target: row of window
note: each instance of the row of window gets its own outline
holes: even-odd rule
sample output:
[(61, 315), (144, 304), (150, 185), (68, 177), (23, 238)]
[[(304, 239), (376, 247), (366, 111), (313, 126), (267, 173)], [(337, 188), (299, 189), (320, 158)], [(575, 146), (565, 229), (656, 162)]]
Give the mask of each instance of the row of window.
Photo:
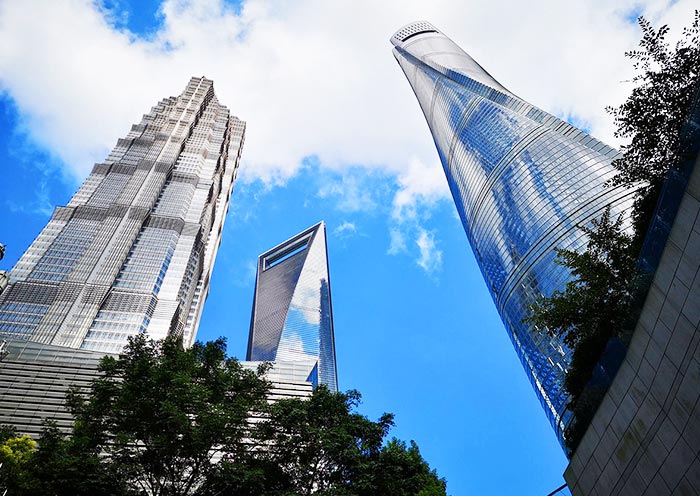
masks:
[(404, 61), (405, 71), (411, 81), (429, 123), (464, 225), (491, 293), (508, 328), (519, 355), (552, 419), (558, 420), (568, 401), (563, 381), (571, 352), (555, 338), (522, 322), (538, 296), (563, 287), (570, 277), (569, 270), (555, 263), (552, 243), (565, 248), (580, 247), (586, 239), (576, 225), (601, 210), (611, 201), (621, 202), (619, 192), (610, 190), (601, 195), (603, 185), (614, 173), (608, 156), (602, 155), (596, 142), (576, 133), (564, 136), (553, 129), (570, 129), (544, 112), (463, 75), (451, 74), (457, 83), (422, 65), (413, 73), (414, 68)]

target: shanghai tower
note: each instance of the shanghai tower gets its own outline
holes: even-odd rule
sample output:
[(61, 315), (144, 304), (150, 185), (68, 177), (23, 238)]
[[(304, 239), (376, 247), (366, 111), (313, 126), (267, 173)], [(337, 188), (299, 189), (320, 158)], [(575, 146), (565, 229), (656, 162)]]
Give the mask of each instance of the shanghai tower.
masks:
[(586, 246), (586, 237), (580, 228), (599, 218), (609, 204), (615, 217), (630, 207), (634, 191), (628, 188), (605, 186), (615, 173), (611, 163), (618, 155), (617, 151), (558, 118), (526, 102), (506, 89), (449, 38), (428, 22), (415, 22), (402, 28), (392, 36), (393, 53), (414, 91), (432, 134), (461, 221), (489, 291), (525, 371), (560, 441), (572, 415), (568, 408), (570, 399), (564, 387), (564, 378), (570, 363), (571, 351), (557, 338), (524, 322), (537, 298), (564, 288), (571, 275), (566, 267), (555, 263), (555, 248), (578, 250)]
[(245, 123), (233, 116), (216, 98), (212, 81), (202, 78), (192, 78), (181, 95), (160, 100), (117, 144), (103, 163), (98, 163), (67, 205), (56, 208), (48, 223), (11, 271), (10, 284), (0, 298), (0, 339), (106, 353), (119, 353), (131, 335), (143, 332), (158, 340), (171, 333), (182, 336), (186, 347), (194, 341), (205, 300), (244, 140)]

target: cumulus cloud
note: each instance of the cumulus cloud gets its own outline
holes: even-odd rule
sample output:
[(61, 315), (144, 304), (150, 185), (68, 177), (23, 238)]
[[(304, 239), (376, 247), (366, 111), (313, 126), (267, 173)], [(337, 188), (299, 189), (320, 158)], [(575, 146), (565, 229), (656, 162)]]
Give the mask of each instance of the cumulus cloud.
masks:
[(416, 219), (417, 215), (417, 209), (423, 206), (431, 206), (439, 200), (447, 197), (449, 192), (445, 176), (437, 159), (427, 164), (414, 157), (408, 164), (406, 169), (398, 175), (397, 180), (399, 188), (393, 199), (393, 206), (392, 217), (399, 222)]
[(256, 279), (257, 269), (257, 261), (249, 260), (246, 262), (231, 269), (231, 275), (230, 280), (237, 286), (247, 288), (253, 285)]
[(416, 243), (420, 252), (420, 256), (417, 261), (418, 265), (427, 272), (431, 274), (442, 269), (442, 251), (437, 248), (433, 233), (432, 233), (420, 228), (420, 231)]
[[(351, 170), (378, 171), (397, 185), (391, 213), (394, 223), (417, 222), (417, 213), (449, 195), (426, 124), (411, 90), (390, 52), (389, 36), (401, 26), (418, 19), (430, 20), (474, 57), (509, 90), (547, 111), (585, 123), (592, 134), (614, 145), (612, 120), (603, 107), (621, 102), (630, 90), (631, 67), (622, 54), (635, 47), (640, 34), (633, 15), (644, 14), (657, 25), (668, 23), (678, 32), (690, 20), (695, 0), (635, 0), (572, 2), (541, 0), (535, 2), (422, 0), (352, 1), (297, 0), (245, 0), (235, 7), (223, 0), (164, 0), (154, 29), (141, 37), (124, 28), (126, 14), (115, 7), (106, 12), (98, 2), (87, 0), (0, 1), (0, 89), (15, 101), (31, 139), (65, 163), (69, 173), (78, 181), (85, 177), (94, 162), (102, 161), (116, 141), (160, 98), (180, 93), (191, 76), (205, 75), (214, 80), (218, 99), (249, 124), (240, 179), (281, 185), (304, 165), (305, 157), (316, 156), (320, 167), (347, 176)], [(373, 208), (373, 198), (355, 181), (348, 179), (321, 187), (319, 195), (339, 197), (339, 209), (348, 212)], [(391, 252), (405, 249), (398, 235), (392, 234)]]
[(592, 133), (612, 142), (612, 124), (603, 107), (619, 101), (628, 91), (629, 67), (621, 54), (635, 45), (639, 33), (629, 18), (631, 12), (645, 13), (661, 23), (669, 19), (685, 24), (693, 2), (681, 0), (671, 5), (657, 0), (592, 1), (575, 4), (550, 0), (528, 3), (497, 0), (493, 2), (401, 1), (376, 3), (365, 0), (349, 2), (248, 0), (235, 9), (222, 0), (167, 0), (161, 5), (159, 29), (144, 39), (114, 25), (113, 16), (90, 0), (30, 0), (2, 3), (0, 13), (0, 86), (15, 99), (35, 140), (61, 157), (78, 178), (85, 175), (94, 161), (101, 160), (112, 145), (144, 111), (165, 95), (178, 95), (191, 75), (206, 75), (214, 80), (220, 100), (249, 123), (243, 175), (267, 180), (288, 177), (300, 167), (304, 157), (315, 153), (325, 167), (341, 168), (355, 163), (403, 174), (412, 163), (434, 164), (435, 152), (412, 93), (390, 53), (389, 36), (404, 23), (426, 17), (463, 46), (509, 89), (543, 108), (562, 115), (574, 115), (590, 123)]
[(26, 198), (21, 204), (8, 199), (4, 202), (10, 212), (16, 213), (20, 212), (25, 213), (39, 214), (48, 217), (53, 213), (55, 206), (50, 199), (48, 185), (46, 179), (41, 179), (34, 191), (34, 198)]
[(351, 222), (345, 221), (333, 230), (333, 234), (337, 237), (341, 239), (346, 239), (354, 236), (358, 234), (358, 230), (355, 224)]
[(395, 227), (389, 230), (390, 238), (390, 245), (387, 253), (391, 255), (396, 255), (407, 251), (407, 247), (405, 239), (405, 235), (403, 231)]
[(359, 170), (354, 168), (341, 175), (327, 175), (320, 178), (321, 183), (319, 188), (318, 195), (321, 198), (332, 198), (334, 201), (335, 208), (343, 212), (351, 213), (356, 212), (367, 212), (371, 211), (377, 207), (377, 199), (375, 194), (376, 182), (374, 177), (365, 170)]
[(413, 239), (418, 251), (416, 262), (425, 272), (432, 275), (441, 269), (441, 251), (435, 249), (435, 240), (434, 233), (426, 231), (423, 225), (430, 215), (433, 206), (439, 201), (446, 199), (449, 195), (447, 183), (441, 167), (437, 159), (429, 163), (425, 163), (415, 157), (409, 161), (405, 170), (398, 174), (397, 179), (398, 189), (393, 198), (390, 222), (390, 244), (387, 254), (394, 255), (411, 252), (410, 247), (406, 240)]

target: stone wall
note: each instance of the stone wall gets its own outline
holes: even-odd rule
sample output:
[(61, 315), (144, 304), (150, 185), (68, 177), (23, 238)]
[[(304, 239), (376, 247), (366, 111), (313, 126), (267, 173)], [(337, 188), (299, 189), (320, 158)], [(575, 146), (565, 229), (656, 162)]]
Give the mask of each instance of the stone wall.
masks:
[(689, 182), (624, 361), (585, 435), (572, 458), (564, 476), (573, 495), (700, 495), (700, 308), (700, 169), (699, 158)]

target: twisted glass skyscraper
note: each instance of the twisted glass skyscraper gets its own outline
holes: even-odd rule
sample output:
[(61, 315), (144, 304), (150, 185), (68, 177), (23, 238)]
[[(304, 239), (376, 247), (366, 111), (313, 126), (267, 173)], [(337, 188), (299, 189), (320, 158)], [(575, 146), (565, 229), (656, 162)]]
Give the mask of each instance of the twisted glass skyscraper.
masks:
[(109, 353), (119, 353), (130, 335), (145, 331), (156, 340), (173, 333), (182, 335), (186, 346), (194, 340), (218, 247), (244, 140), (245, 123), (233, 116), (215, 97), (212, 80), (193, 78), (180, 96), (163, 99), (118, 143), (103, 164), (99, 162), (66, 207), (58, 207), (46, 226), (11, 271), (10, 284), (0, 298), (0, 338)]
[(489, 290), (525, 370), (560, 440), (571, 417), (563, 382), (570, 359), (570, 350), (557, 339), (523, 322), (536, 298), (562, 289), (571, 276), (566, 268), (555, 263), (554, 248), (577, 249), (585, 246), (585, 238), (578, 226), (587, 225), (610, 204), (615, 216), (631, 205), (633, 190), (604, 186), (614, 173), (611, 161), (618, 155), (617, 151), (565, 122), (523, 101), (500, 84), (456, 44), (428, 22), (416, 22), (402, 28), (392, 36), (393, 53), (412, 87), (428, 123), (462, 223)]
[(333, 323), (326, 239), (325, 223), (320, 222), (259, 256), (247, 356), (248, 361), (275, 361), (277, 370), (289, 370), (289, 374), (303, 374), (301, 378), (315, 385), (324, 384), (332, 391), (337, 391), (337, 378)]

